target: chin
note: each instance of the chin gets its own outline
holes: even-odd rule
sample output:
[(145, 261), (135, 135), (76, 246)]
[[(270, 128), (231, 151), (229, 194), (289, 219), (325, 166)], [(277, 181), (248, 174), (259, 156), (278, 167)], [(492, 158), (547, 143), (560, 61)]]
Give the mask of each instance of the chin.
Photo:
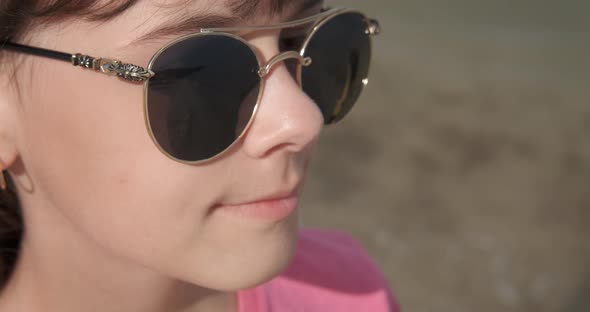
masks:
[(223, 291), (237, 291), (245, 289), (252, 288), (265, 283), (280, 275), (291, 263), (297, 249), (298, 235), (298, 221), (296, 215), (290, 220), (286, 221), (288, 225), (275, 232), (268, 233), (258, 241), (253, 241), (253, 246), (244, 250), (241, 259), (234, 258), (225, 263), (223, 272), (218, 272), (219, 276), (215, 279), (215, 283), (211, 283), (211, 288)]
[(239, 285), (235, 285), (234, 291), (251, 288), (253, 288), (269, 281), (280, 275), (284, 270), (288, 268), (295, 255), (296, 246), (294, 245), (290, 248), (284, 248), (277, 254), (272, 263), (269, 263), (265, 266), (261, 266), (251, 269), (251, 272), (246, 271), (241, 280)]
[(193, 278), (188, 282), (215, 290), (227, 292), (233, 292), (245, 289), (253, 288), (267, 282), (280, 275), (291, 263), (296, 253), (298, 238), (298, 218), (294, 216), (276, 230), (240, 241), (237, 245), (236, 252), (209, 265), (209, 272), (203, 272), (203, 267), (199, 265), (191, 267), (196, 271)]

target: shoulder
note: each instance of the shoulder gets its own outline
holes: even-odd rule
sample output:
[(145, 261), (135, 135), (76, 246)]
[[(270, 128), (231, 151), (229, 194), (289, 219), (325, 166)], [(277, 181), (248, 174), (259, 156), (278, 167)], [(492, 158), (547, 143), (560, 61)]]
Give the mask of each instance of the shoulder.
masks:
[(259, 305), (267, 308), (259, 311), (303, 311), (307, 312), (332, 311), (350, 312), (354, 311), (399, 312), (399, 308), (384, 274), (360, 242), (347, 233), (339, 230), (315, 229), (302, 229), (300, 233), (297, 250), (291, 263), (281, 275), (258, 287), (257, 292)]

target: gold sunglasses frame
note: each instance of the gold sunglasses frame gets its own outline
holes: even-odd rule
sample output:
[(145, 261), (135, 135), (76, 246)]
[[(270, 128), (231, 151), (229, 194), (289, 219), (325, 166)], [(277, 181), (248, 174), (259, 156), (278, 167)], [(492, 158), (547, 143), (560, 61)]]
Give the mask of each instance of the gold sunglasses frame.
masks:
[[(178, 162), (190, 165), (197, 165), (216, 160), (226, 154), (227, 151), (232, 149), (237, 143), (241, 141), (251, 126), (257, 114), (264, 91), (265, 87), (266, 78), (276, 64), (280, 63), (289, 59), (294, 59), (298, 61), (300, 65), (297, 69), (297, 83), (302, 89), (302, 66), (308, 66), (312, 64), (313, 60), (308, 57), (304, 57), (307, 48), (310, 42), (319, 29), (328, 22), (339, 15), (352, 13), (361, 15), (365, 20), (367, 24), (366, 34), (370, 36), (376, 35), (380, 33), (380, 28), (377, 21), (369, 18), (360, 11), (353, 9), (331, 9), (317, 15), (296, 21), (273, 25), (238, 27), (216, 28), (203, 28), (200, 32), (183, 36), (172, 41), (156, 52), (150, 61), (146, 70), (153, 75), (158, 75), (152, 71), (153, 65), (161, 54), (176, 43), (192, 38), (210, 35), (229, 37), (240, 41), (250, 48), (255, 56), (259, 67), (258, 74), (261, 79), (256, 103), (248, 122), (238, 137), (224, 150), (209, 158), (195, 161), (189, 161), (177, 158), (172, 155), (163, 148), (155, 137), (149, 119), (148, 99), (149, 83), (149, 78), (144, 81), (144, 116), (147, 129), (152, 140), (160, 151), (168, 157)], [(300, 51), (286, 51), (274, 56), (265, 64), (261, 63), (261, 58), (257, 49), (250, 43), (237, 35), (231, 33), (240, 32), (249, 32), (265, 30), (276, 30), (303, 26), (315, 22), (310, 32), (307, 34)], [(362, 88), (364, 89), (368, 81), (368, 74), (363, 80)], [(369, 38), (370, 45), (369, 56), (372, 52), (372, 39)]]
[[(351, 13), (358, 14), (363, 17), (367, 25), (366, 33), (369, 37), (369, 55), (371, 56), (373, 48), (373, 42), (372, 37), (380, 33), (380, 27), (377, 20), (368, 18), (364, 13), (354, 9), (326, 9), (321, 13), (304, 19), (272, 25), (217, 28), (203, 28), (199, 32), (183, 36), (168, 43), (153, 55), (146, 70), (140, 66), (106, 58), (96, 58), (92, 56), (78, 53), (73, 54), (24, 45), (8, 41), (0, 42), (0, 50), (22, 53), (54, 59), (69, 62), (74, 65), (112, 76), (116, 76), (125, 81), (144, 84), (144, 93), (143, 108), (145, 124), (150, 137), (158, 149), (165, 155), (171, 159), (184, 164), (194, 165), (218, 159), (239, 142), (248, 131), (257, 114), (265, 86), (265, 79), (275, 65), (292, 58), (299, 62), (297, 73), (297, 82), (302, 89), (302, 66), (309, 66), (314, 61), (310, 58), (304, 56), (308, 45), (318, 30), (329, 21), (340, 15)], [(148, 91), (150, 79), (157, 74), (152, 69), (155, 62), (160, 55), (170, 47), (180, 41), (194, 37), (208, 35), (227, 36), (240, 41), (250, 48), (256, 57), (259, 67), (258, 74), (261, 80), (258, 97), (254, 108), (247, 125), (236, 139), (227, 148), (210, 158), (194, 161), (188, 161), (176, 158), (166, 151), (162, 147), (155, 137), (149, 120), (148, 101)], [(278, 30), (306, 25), (315, 23), (306, 37), (300, 51), (289, 51), (283, 52), (271, 58), (267, 63), (263, 65), (258, 51), (254, 46), (234, 33), (239, 32), (251, 32), (265, 30)], [(363, 79), (361, 93), (364, 89), (368, 81), (368, 73)]]

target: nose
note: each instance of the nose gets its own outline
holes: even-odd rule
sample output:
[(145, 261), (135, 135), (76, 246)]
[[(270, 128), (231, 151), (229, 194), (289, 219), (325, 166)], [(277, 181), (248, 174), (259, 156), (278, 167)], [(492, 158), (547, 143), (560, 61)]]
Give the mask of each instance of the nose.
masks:
[(265, 77), (265, 84), (261, 100), (259, 104), (257, 113), (243, 141), (243, 150), (251, 157), (260, 158), (279, 151), (298, 152), (303, 150), (317, 140), (323, 125), (323, 117), (320, 110), (312, 99), (305, 94), (289, 72), (284, 63), (275, 66), (271, 72)]

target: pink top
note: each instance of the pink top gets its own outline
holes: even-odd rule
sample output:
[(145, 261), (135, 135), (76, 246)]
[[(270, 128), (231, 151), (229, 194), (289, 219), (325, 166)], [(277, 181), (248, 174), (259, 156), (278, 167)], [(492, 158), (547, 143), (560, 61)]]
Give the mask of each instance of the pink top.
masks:
[(383, 312), (399, 312), (400, 308), (383, 273), (360, 243), (347, 233), (337, 230), (301, 229), (296, 253), (288, 268), (280, 275), (269, 281), (254, 288), (243, 290), (238, 293), (239, 312), (356, 312), (360, 311)]

